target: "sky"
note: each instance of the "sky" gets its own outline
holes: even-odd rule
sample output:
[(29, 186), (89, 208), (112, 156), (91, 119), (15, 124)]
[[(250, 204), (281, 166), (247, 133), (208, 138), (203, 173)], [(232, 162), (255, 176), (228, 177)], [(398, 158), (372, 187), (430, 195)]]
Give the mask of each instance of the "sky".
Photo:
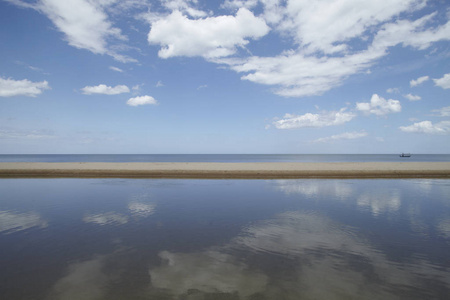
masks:
[(304, 154), (317, 153), (450, 153), (450, 2), (446, 0), (247, 0), (121, 0), (0, 0), (0, 154), (147, 154), (170, 153), (193, 154), (224, 153)]

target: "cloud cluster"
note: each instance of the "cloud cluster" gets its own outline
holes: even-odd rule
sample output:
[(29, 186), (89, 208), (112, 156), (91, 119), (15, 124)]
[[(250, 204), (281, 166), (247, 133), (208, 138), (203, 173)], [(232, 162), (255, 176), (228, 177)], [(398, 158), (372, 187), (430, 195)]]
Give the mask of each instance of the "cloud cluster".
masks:
[(83, 93), (87, 95), (96, 94), (115, 95), (123, 93), (129, 93), (130, 91), (128, 87), (124, 85), (118, 85), (114, 87), (108, 86), (104, 84), (99, 84), (101, 85), (93, 86), (87, 86), (81, 89)]
[(356, 115), (351, 112), (347, 112), (345, 108), (338, 111), (323, 112), (316, 114), (308, 113), (301, 115), (286, 114), (283, 119), (278, 120), (273, 122), (274, 126), (278, 129), (291, 129), (309, 127), (315, 127), (317, 128), (329, 126), (334, 126), (343, 124), (352, 120)]
[(44, 90), (51, 89), (47, 81), (37, 82), (33, 82), (26, 79), (20, 80), (16, 80), (9, 78), (5, 79), (0, 77), (0, 97), (26, 96), (31, 97), (35, 97), (41, 94)]
[(382, 116), (391, 113), (397, 113), (401, 111), (401, 106), (400, 101), (391, 99), (387, 100), (383, 98), (376, 94), (373, 94), (371, 98), (370, 102), (366, 103), (364, 102), (360, 103), (356, 102), (356, 109), (364, 113), (369, 114), (374, 114), (378, 116)]
[[(426, 1), (394, 1), (390, 2), (370, 1), (362, 2), (353, 0), (331, 1), (314, 0), (308, 2), (287, 0), (284, 7), (282, 1), (261, 1), (265, 2), (276, 2), (278, 10), (272, 10), (279, 12), (278, 23), (272, 25), (282, 34), (293, 37), (298, 47), (275, 56), (269, 57), (252, 56), (238, 60), (221, 60), (237, 72), (246, 73), (242, 78), (253, 82), (277, 87), (275, 93), (288, 97), (301, 97), (319, 95), (339, 85), (351, 75), (365, 71), (378, 60), (388, 54), (388, 48), (400, 45), (422, 50), (431, 46), (434, 42), (450, 39), (450, 22), (434, 28), (429, 26), (436, 18), (435, 12), (413, 21), (397, 18), (402, 12), (419, 10), (424, 7)], [(350, 47), (355, 40), (367, 46), (361, 50)]]

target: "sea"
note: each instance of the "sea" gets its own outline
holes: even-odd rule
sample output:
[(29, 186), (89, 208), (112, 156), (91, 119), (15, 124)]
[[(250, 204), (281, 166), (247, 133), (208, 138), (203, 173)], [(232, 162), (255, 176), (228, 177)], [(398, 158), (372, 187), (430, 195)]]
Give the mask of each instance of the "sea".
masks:
[(419, 162), (437, 162), (450, 161), (450, 154), (412, 154), (411, 157), (400, 157), (400, 154), (36, 154), (24, 154), (20, 155), (12, 154), (0, 154), (0, 162), (225, 162), (235, 163), (254, 162), (406, 162), (410, 161)]
[[(0, 180), (0, 299), (32, 300), (209, 299), (448, 299), (450, 290), (450, 179), (304, 179), (270, 180), (130, 179), (122, 178), (17, 178)], [(173, 161), (184, 162), (283, 162), (450, 161), (450, 155), (413, 155), (406, 159), (393, 155), (0, 155), (0, 161), (67, 162), (155, 162)]]

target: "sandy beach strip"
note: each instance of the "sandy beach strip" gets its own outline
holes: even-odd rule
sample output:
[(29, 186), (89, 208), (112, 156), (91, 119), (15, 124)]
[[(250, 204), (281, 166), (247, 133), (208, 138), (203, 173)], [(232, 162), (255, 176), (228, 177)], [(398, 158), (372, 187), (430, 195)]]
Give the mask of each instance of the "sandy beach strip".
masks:
[(450, 162), (356, 162), (334, 163), (300, 163), (296, 162), (276, 163), (167, 163), (95, 163), (88, 162), (50, 163), (10, 162), (12, 163), (0, 163), (0, 178), (57, 178), (62, 177), (71, 178), (187, 178), (210, 179), (272, 179), (317, 178), (450, 178)]

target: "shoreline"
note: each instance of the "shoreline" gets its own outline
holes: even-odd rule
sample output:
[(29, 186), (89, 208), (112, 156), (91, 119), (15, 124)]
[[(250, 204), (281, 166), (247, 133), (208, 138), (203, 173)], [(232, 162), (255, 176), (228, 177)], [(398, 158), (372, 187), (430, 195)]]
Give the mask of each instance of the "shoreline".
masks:
[(181, 163), (86, 163), (82, 162), (60, 163), (43, 163), (14, 162), (10, 163), (0, 163), (0, 178), (157, 178), (202, 179), (289, 179), (312, 178), (432, 178), (450, 178), (450, 162), (356, 162), (334, 163), (300, 163), (296, 162), (286, 163), (272, 162), (254, 163), (195, 163), (191, 162)]

